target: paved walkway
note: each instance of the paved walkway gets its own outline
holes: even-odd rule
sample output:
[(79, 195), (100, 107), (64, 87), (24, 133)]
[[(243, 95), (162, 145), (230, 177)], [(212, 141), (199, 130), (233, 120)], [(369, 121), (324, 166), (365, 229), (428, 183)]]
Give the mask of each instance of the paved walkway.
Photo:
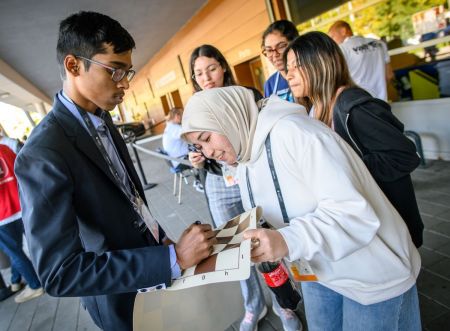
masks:
[[(450, 324), (450, 162), (436, 161), (429, 161), (426, 167), (417, 169), (412, 175), (420, 208), (425, 224), (425, 245), (420, 249), (423, 267), (418, 280), (422, 318), (424, 330), (433, 331), (447, 330)], [(223, 296), (219, 300), (228, 305), (223, 318), (224, 310), (219, 310), (214, 300), (207, 295), (205, 287), (201, 287), (192, 295), (181, 294), (171, 299), (147, 298), (138, 302), (139, 313), (136, 322), (136, 330), (184, 330), (227, 331), (238, 330), (238, 320), (242, 315), (242, 300), (239, 294), (239, 284), (234, 283), (223, 285)], [(92, 331), (99, 330), (93, 324), (88, 315), (80, 306), (78, 298), (55, 298), (45, 295), (37, 299), (18, 305), (10, 298), (0, 303), (0, 331), (23, 331), (27, 330), (50, 331)], [(164, 226), (171, 237), (177, 238), (185, 227), (196, 220), (209, 221), (209, 215), (203, 195), (195, 191), (191, 185), (183, 185), (182, 202), (180, 206), (172, 194), (172, 178), (164, 161), (140, 153), (147, 179), (159, 184), (145, 194), (156, 210), (159, 219), (164, 221)], [(198, 304), (197, 298), (207, 298), (209, 318), (217, 321), (216, 328), (204, 329), (200, 325), (205, 316), (198, 315), (184, 327), (174, 327), (176, 320)], [(168, 313), (174, 306), (168, 305), (166, 310), (160, 309), (158, 315), (151, 319), (143, 313), (151, 306), (164, 306), (169, 300), (176, 301), (184, 308), (177, 310), (179, 314)], [(259, 331), (282, 330), (279, 319), (271, 312), (259, 325)], [(160, 142), (153, 142), (144, 146), (154, 150)], [(145, 320), (158, 320), (158, 323), (144, 323)], [(196, 318), (198, 323), (195, 328)]]

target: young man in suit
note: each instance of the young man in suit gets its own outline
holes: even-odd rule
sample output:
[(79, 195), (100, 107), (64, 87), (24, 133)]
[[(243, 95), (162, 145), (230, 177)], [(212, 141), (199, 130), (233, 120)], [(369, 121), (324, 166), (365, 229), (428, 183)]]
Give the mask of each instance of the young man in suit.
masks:
[(176, 245), (169, 241), (148, 210), (143, 189), (122, 138), (114, 127), (108, 112), (121, 102), (133, 76), (131, 53), (135, 45), (132, 37), (118, 22), (102, 14), (91, 12), (79, 12), (63, 20), (60, 25), (57, 53), (63, 79), (63, 89), (55, 97), (52, 110), (33, 131), (26, 144), (17, 157), (15, 169), (19, 182), (23, 219), (32, 260), (46, 292), (54, 296), (79, 296), (96, 324), (104, 330), (132, 330), (133, 306), (137, 290), (161, 284), (170, 285), (172, 279), (180, 275), (181, 270), (196, 264), (211, 253), (215, 240), (210, 225), (192, 225), (185, 230)]

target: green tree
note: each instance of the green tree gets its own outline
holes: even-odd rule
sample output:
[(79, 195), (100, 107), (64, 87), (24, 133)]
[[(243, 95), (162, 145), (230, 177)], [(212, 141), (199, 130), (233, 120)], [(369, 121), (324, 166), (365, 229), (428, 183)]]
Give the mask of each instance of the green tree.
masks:
[(394, 36), (399, 36), (403, 41), (414, 36), (414, 32), (412, 22), (412, 15), (420, 11), (432, 8), (433, 7), (445, 4), (447, 0), (415, 0), (411, 1), (407, 0), (387, 0), (376, 6), (376, 14), (382, 19), (381, 23), (377, 28), (380, 35), (393, 37)]
[[(321, 31), (326, 32), (334, 21), (333, 18), (341, 14), (349, 13), (347, 17), (342, 18), (350, 23), (354, 32), (360, 35), (374, 34), (380, 37), (384, 36), (391, 40), (395, 36), (399, 37), (403, 40), (413, 37), (414, 33), (412, 22), (412, 15), (420, 11), (448, 3), (447, 0), (386, 0), (378, 2), (374, 5), (358, 11), (354, 14), (355, 19), (350, 22), (350, 15), (348, 3), (335, 8), (320, 15), (312, 19), (298, 25), (300, 33), (308, 30), (314, 28)], [(360, 8), (366, 4), (368, 0), (355, 0), (351, 2), (353, 8)], [(320, 23), (327, 22), (324, 24)]]

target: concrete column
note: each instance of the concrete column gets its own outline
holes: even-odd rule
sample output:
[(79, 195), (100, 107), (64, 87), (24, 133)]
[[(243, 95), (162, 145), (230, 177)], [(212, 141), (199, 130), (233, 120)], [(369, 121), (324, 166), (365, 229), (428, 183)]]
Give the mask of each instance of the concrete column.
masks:
[(24, 113), (28, 119), (33, 128), (36, 127), (36, 124), (32, 118), (30, 114), (27, 110), (23, 109), (22, 109)]
[(120, 117), (122, 122), (125, 122), (132, 121), (132, 118), (130, 121), (130, 116), (124, 104), (125, 103), (122, 103), (117, 105), (119, 111)]
[(37, 102), (33, 103), (33, 105), (38, 113), (40, 113), (43, 118), (46, 114), (47, 116), (47, 112), (46, 110), (43, 102)]
[(0, 122), (0, 136), (2, 136), (9, 137), (5, 130), (1, 124)]

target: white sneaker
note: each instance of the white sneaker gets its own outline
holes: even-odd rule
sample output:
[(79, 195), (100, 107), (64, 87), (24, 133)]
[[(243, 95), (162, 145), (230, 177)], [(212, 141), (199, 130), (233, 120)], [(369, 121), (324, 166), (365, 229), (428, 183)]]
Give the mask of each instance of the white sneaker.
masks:
[(42, 287), (41, 287), (37, 289), (32, 289), (27, 285), (22, 292), (19, 293), (14, 299), (16, 303), (23, 303), (30, 300), (34, 298), (36, 298), (44, 294), (44, 291)]
[(203, 185), (197, 180), (196, 179), (193, 183), (193, 187), (199, 192), (203, 193), (204, 191)]
[(284, 331), (302, 331), (303, 327), (301, 322), (299, 318), (292, 309), (285, 309), (280, 307), (279, 310), (273, 306), (273, 311), (275, 315), (279, 316), (283, 326)]
[(11, 291), (13, 292), (17, 292), (21, 290), (25, 285), (22, 283), (12, 283), (11, 286)]

